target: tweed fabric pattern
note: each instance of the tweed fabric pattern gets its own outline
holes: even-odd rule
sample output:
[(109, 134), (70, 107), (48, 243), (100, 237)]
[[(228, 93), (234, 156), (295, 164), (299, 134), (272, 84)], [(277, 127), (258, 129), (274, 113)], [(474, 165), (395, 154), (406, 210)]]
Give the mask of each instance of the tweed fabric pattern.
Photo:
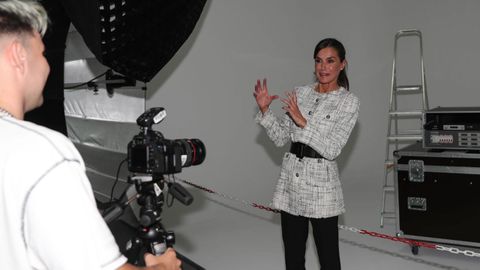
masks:
[(313, 84), (295, 88), (297, 103), (302, 114), (308, 122), (304, 128), (298, 127), (286, 113), (280, 120), (269, 109), (264, 115), (260, 112), (255, 116), (255, 121), (264, 127), (269, 138), (279, 147), (289, 142), (299, 142), (310, 146), (325, 158), (320, 159), (308, 158), (299, 158), (292, 153), (286, 152), (283, 157), (281, 171), (273, 198), (273, 207), (291, 214), (314, 218), (325, 218), (339, 215), (345, 212), (345, 208), (338, 167), (335, 160), (348, 140), (357, 120), (359, 113), (359, 99), (352, 93), (343, 88), (326, 93), (320, 93), (314, 90), (317, 85)]

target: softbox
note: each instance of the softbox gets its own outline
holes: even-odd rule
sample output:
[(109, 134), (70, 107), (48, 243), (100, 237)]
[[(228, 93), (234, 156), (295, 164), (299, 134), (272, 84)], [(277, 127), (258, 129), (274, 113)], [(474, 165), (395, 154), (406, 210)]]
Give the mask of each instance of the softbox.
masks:
[(87, 46), (101, 63), (126, 76), (137, 80), (146, 82), (150, 81), (173, 56), (190, 35), (200, 16), (206, 1), (205, 0), (61, 0), (66, 13), (77, 30), (82, 36)]

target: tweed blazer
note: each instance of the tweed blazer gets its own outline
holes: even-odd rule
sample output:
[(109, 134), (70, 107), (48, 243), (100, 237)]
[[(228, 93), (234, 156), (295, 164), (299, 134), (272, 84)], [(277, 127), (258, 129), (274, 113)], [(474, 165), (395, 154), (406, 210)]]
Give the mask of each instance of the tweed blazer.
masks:
[(342, 87), (337, 90), (326, 93), (320, 93), (314, 90), (316, 85), (314, 84), (295, 88), (297, 103), (302, 114), (308, 122), (304, 128), (298, 127), (289, 116), (285, 114), (282, 119), (278, 119), (270, 109), (263, 114), (259, 111), (254, 120), (264, 127), (270, 139), (278, 146), (282, 146), (289, 142), (300, 142), (310, 146), (325, 158), (320, 159), (308, 158), (297, 158), (294, 154), (287, 152), (283, 155), (282, 167), (273, 200), (273, 207), (291, 214), (315, 218), (322, 218), (336, 216), (345, 212), (345, 208), (338, 167), (335, 159), (340, 153), (347, 141), (358, 118), (360, 102), (356, 96)]

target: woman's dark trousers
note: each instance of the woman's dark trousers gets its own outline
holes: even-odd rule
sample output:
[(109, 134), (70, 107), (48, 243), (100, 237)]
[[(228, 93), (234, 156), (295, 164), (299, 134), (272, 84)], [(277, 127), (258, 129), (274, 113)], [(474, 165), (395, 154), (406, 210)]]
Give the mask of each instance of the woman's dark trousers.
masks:
[(281, 216), (282, 235), (284, 244), (285, 254), (286, 270), (305, 270), (305, 261), (306, 241), (308, 236), (309, 222), (311, 222), (313, 230), (313, 234), (320, 263), (321, 270), (340, 270), (339, 242), (338, 235), (338, 216), (327, 218), (310, 218), (292, 215), (282, 211)]

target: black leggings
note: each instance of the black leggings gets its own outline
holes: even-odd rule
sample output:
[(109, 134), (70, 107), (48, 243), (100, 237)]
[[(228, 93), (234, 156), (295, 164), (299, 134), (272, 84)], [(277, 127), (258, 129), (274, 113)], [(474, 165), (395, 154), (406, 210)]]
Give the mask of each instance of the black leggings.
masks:
[(285, 261), (287, 270), (305, 270), (305, 260), (306, 242), (308, 235), (309, 220), (312, 225), (314, 238), (321, 267), (322, 270), (340, 270), (339, 242), (338, 235), (338, 216), (327, 218), (322, 218), (318, 219), (292, 215), (282, 211), (281, 216), (282, 233), (285, 252)]

